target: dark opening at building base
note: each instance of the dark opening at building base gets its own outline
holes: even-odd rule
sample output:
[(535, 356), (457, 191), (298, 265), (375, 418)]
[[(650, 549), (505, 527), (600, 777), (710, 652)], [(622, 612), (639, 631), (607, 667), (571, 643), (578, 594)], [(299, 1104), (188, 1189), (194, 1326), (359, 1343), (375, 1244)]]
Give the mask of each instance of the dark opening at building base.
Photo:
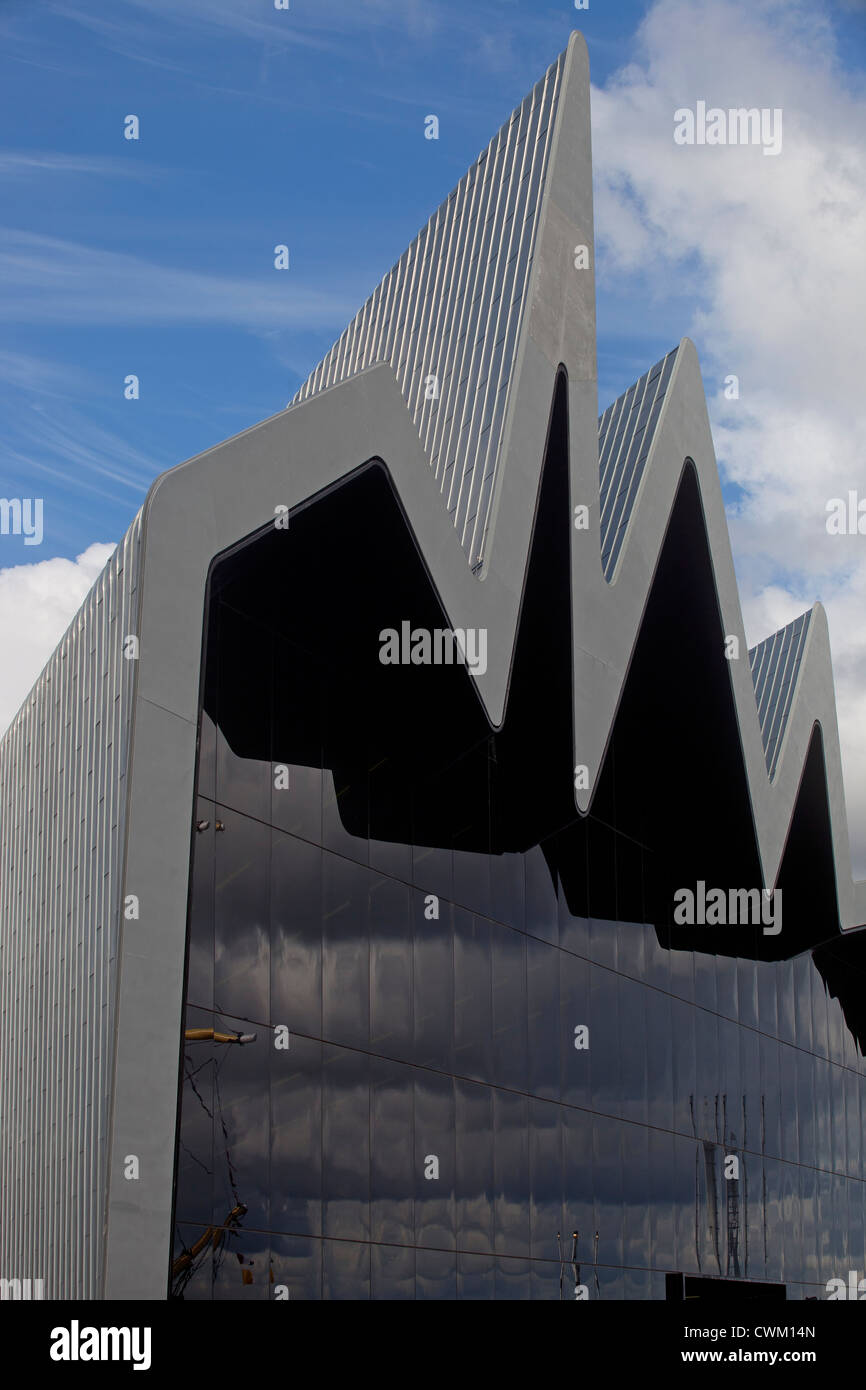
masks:
[(666, 1300), (679, 1302), (697, 1300), (717, 1302), (722, 1301), (787, 1301), (786, 1284), (726, 1278), (684, 1275), (680, 1272), (670, 1272), (665, 1275)]

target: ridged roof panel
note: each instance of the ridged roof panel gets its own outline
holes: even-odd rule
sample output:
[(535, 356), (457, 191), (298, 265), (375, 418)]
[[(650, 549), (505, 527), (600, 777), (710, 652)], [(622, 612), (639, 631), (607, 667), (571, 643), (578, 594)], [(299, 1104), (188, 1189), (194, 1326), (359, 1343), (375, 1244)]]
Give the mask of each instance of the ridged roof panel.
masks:
[(811, 618), (811, 609), (751, 649), (749, 656), (768, 771), (771, 779), (775, 772), (783, 736), (787, 723)]
[(296, 404), (378, 362), (391, 363), (447, 507), (473, 568), (482, 560), (518, 336), (531, 270), (539, 212), (565, 58), (564, 52), (518, 107), (380, 285), (294, 398)]
[(662, 407), (677, 355), (675, 348), (656, 364), (605, 410), (599, 420), (600, 539), (603, 571), (608, 582), (612, 578)]

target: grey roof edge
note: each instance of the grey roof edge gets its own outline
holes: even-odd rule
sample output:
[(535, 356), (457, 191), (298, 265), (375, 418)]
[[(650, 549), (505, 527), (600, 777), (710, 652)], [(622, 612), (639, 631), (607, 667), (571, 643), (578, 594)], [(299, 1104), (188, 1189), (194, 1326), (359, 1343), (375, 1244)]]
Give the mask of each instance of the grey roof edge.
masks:
[[(502, 460), (494, 486), (479, 578), (483, 580), (498, 572), (491, 554), (499, 530), (500, 552), (522, 537), (522, 526), (514, 511), (515, 473), (525, 449), (544, 448), (549, 398), (541, 422), (531, 417), (537, 413), (538, 374), (568, 364), (570, 379), (582, 382), (580, 418), (571, 413), (570, 429), (576, 445), (598, 458), (595, 255), (590, 108), (590, 78), (588, 49), (581, 33), (573, 31), (567, 48), (555, 125), (537, 225), (535, 248), (501, 442)], [(538, 480), (521, 476), (519, 482), (528, 484), (519, 507), (533, 510)], [(583, 270), (574, 269), (575, 247), (587, 246), (590, 264)], [(583, 413), (592, 401), (592, 421)]]
[[(141, 895), (141, 921), (122, 924), (116, 1065), (118, 1074), (109, 1173), (106, 1297), (164, 1297), (170, 1224), (178, 1052), (176, 1021), (181, 1012), (203, 613), (208, 572), (214, 556), (271, 521), (276, 506), (297, 506), (374, 459), (385, 465), (452, 626), (488, 628), (488, 669), (475, 683), (493, 725), (502, 722), (557, 369), (529, 336), (520, 384), (529, 408), (521, 426), (534, 451), (521, 450), (515, 490), (503, 489), (498, 526), (483, 584), (470, 573), (457, 533), (438, 502), (438, 491), (390, 367), (381, 364), (161, 476), (148, 495), (143, 540), (141, 651), (130, 774), (125, 892)], [(776, 882), (813, 728), (821, 725), (841, 927), (858, 927), (866, 920), (863, 883), (852, 883), (826, 615), (815, 605), (774, 781), (768, 776), (726, 521), (695, 348), (683, 339), (613, 584), (604, 578), (598, 544), (598, 479), (595, 383), (569, 378), (571, 499), (593, 497), (590, 531), (572, 532), (573, 637), (576, 761), (589, 766), (591, 788), (600, 769), (683, 470), (692, 461), (698, 482), (724, 633), (739, 636), (741, 659), (729, 663), (731, 685), (766, 887)], [(123, 1158), (135, 1152), (150, 1180), (134, 1194), (123, 1176)], [(131, 1242), (138, 1252), (134, 1269), (129, 1259)]]
[[(296, 505), (375, 457), (387, 468), (453, 626), (487, 626), (489, 659), (486, 675), (475, 679), (492, 725), (502, 722), (531, 532), (533, 505), (519, 512), (509, 488), (503, 494), (510, 544), (494, 539), (483, 584), (461, 563), (462, 550), (445, 513), (434, 505), (435, 484), (424, 464), (420, 442), (412, 438), (390, 368), (382, 363), (161, 476), (149, 494), (144, 527), (141, 699), (194, 722), (197, 705), (198, 669), (178, 649), (174, 661), (147, 662), (151, 641), (167, 646), (169, 617), (152, 592), (151, 541), (155, 522), (160, 532), (159, 551), (183, 549), (183, 561), (159, 562), (159, 578), (175, 570), (164, 600), (176, 608), (180, 589), (196, 592), (199, 630), (207, 568), (213, 555), (265, 524), (277, 505)], [(741, 657), (729, 665), (766, 886), (776, 880), (807, 746), (815, 721), (821, 724), (825, 744), (837, 865), (850, 864), (826, 615), (819, 604), (814, 608), (773, 780), (768, 775), (721, 491), (695, 348), (684, 338), (632, 512), (615, 580), (604, 581), (598, 549), (597, 471), (589, 532), (575, 533), (572, 556), (573, 593), (581, 595), (574, 614), (576, 758), (590, 769), (590, 788), (578, 808), (586, 812), (612, 726), (672, 506), (686, 460), (694, 465), (699, 484), (724, 631), (738, 638)], [(296, 453), (308, 462), (308, 483), (272, 476), (264, 512), (251, 475), (273, 471), (278, 456)], [(548, 362), (546, 378), (534, 401), (534, 434), (543, 445), (556, 373)], [(590, 495), (594, 463), (571, 450), (572, 497)], [(541, 446), (527, 475), (524, 450), (514, 494), (536, 495), (542, 460)], [(845, 903), (844, 875), (840, 873), (840, 915), (844, 926), (863, 925), (852, 892)], [(580, 432), (585, 383), (568, 377), (568, 395), (578, 403), (570, 424)], [(186, 518), (197, 505), (203, 546), (196, 561)], [(526, 347), (534, 374), (541, 370), (531, 338)], [(353, 422), (343, 434), (342, 417)]]
[[(593, 777), (600, 765), (596, 752), (609, 732), (673, 502), (686, 458), (694, 464), (702, 504), (724, 633), (738, 638), (740, 658), (728, 663), (765, 887), (776, 883), (812, 732), (816, 722), (822, 731), (840, 918), (842, 929), (860, 926), (866, 921), (866, 881), (853, 882), (827, 619), (822, 605), (814, 604), (772, 779), (768, 771), (723, 500), (696, 350), (690, 339), (683, 339), (628, 525), (617, 571), (609, 587), (610, 604), (599, 601), (605, 617), (590, 633), (580, 632), (580, 615), (576, 615), (575, 648), (597, 702), (587, 725), (587, 758)], [(579, 556), (573, 577), (582, 596), (581, 609), (589, 609), (585, 585), (592, 584), (594, 564)], [(582, 682), (576, 670), (575, 687)]]

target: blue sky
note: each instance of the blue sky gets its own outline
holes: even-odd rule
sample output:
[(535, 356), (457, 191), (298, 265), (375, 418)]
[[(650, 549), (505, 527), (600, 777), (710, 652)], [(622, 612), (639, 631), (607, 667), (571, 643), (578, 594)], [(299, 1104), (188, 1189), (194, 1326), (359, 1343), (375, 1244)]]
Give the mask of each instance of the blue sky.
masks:
[[(269, 0), (74, 0), (72, 4), (8, 0), (0, 6), (0, 179), (0, 417), (3, 423), (2, 495), (45, 498), (45, 553), (73, 557), (93, 541), (120, 537), (155, 474), (280, 409), (493, 133), (579, 26), (588, 39), (594, 84), (603, 86), (630, 61), (646, 4), (591, 2), (588, 10), (527, 0), (291, 0), (290, 11), (276, 11)], [(602, 281), (599, 298), (600, 409), (688, 330), (701, 293), (697, 276), (680, 293), (669, 275), (663, 302), (641, 303)], [(6, 537), (3, 560), (12, 564), (35, 558), (20, 538)], [(863, 22), (856, 11), (839, 7), (834, 18), (842, 38)], [(287, 243), (293, 265), (286, 275), (273, 270), (273, 246)], [(440, 117), (440, 140), (423, 140), (423, 118), (432, 111)], [(122, 383), (129, 372), (140, 378), (140, 399), (125, 401)], [(123, 139), (124, 116), (140, 116), (140, 140)]]
[[(9, 4), (0, 6), (3, 211), (0, 215), (0, 412), (4, 426), (3, 495), (45, 498), (45, 539), (40, 553), (73, 557), (92, 542), (121, 536), (154, 475), (280, 409), (491, 136), (564, 45), (578, 18), (589, 39), (596, 81), (622, 62), (642, 7), (600, 4), (580, 16), (563, 3), (349, 3), (345, 0), (293, 0), (290, 12), (275, 11), (271, 0), (194, 0)], [(599, 343), (609, 391), (621, 389), (670, 338), (653, 332), (651, 344)], [(10, 536), (3, 541), (5, 562), (33, 561), (34, 549)], [(273, 270), (273, 246), (290, 246), (291, 271)], [(432, 111), (440, 117), (440, 140), (423, 139), (423, 120)], [(123, 381), (130, 372), (140, 377), (140, 400), (125, 401)], [(123, 139), (124, 116), (140, 117), (140, 140)]]

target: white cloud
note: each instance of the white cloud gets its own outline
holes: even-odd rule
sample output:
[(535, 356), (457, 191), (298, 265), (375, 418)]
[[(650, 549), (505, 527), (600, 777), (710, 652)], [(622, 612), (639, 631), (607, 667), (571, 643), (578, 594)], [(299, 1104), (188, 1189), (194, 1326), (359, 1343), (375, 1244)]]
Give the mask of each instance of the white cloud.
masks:
[(30, 564), (23, 564), (0, 569), (0, 630), (3, 646), (0, 668), (0, 733), (6, 729), (27, 695), (95, 580), (115, 548), (113, 544), (93, 543), (73, 561), (58, 557)]
[[(866, 99), (847, 78), (827, 17), (800, 0), (724, 0), (709, 7), (700, 0), (658, 0), (642, 24), (635, 61), (593, 92), (593, 132), (600, 284), (631, 285), (635, 304), (663, 305), (666, 297), (694, 293), (693, 319), (681, 326), (699, 345), (722, 475), (745, 490), (730, 526), (751, 644), (820, 598), (828, 608), (855, 872), (866, 875), (866, 537), (830, 537), (826, 530), (826, 502), (856, 489), (866, 497), (863, 325), (866, 320)], [(783, 142), (780, 155), (768, 158), (758, 146), (677, 146), (673, 142), (674, 111), (702, 100), (716, 107), (782, 108)], [(740, 400), (725, 401), (721, 387), (729, 372), (739, 377)]]

